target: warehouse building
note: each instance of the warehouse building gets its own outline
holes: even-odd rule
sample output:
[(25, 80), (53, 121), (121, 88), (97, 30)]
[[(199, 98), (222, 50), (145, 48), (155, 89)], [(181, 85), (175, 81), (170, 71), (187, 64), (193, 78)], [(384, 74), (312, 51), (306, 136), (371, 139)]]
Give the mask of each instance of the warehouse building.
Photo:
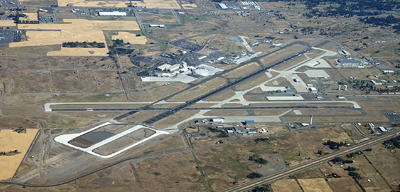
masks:
[(126, 12), (112, 11), (114, 12), (99, 12), (99, 16), (126, 16)]
[(218, 4), (221, 9), (228, 9), (228, 7), (223, 3), (219, 4)]

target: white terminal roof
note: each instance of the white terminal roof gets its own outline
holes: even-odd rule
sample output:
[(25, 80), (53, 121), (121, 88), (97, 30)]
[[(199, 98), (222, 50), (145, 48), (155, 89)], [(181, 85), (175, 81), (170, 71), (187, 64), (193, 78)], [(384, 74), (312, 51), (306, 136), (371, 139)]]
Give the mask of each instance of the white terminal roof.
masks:
[(163, 71), (164, 70), (166, 70), (170, 67), (172, 66), (168, 64), (164, 64), (156, 68)]
[(102, 16), (126, 16), (126, 12), (112, 11), (114, 12), (99, 12), (99, 15)]
[(218, 5), (222, 8), (220, 9), (227, 9), (228, 7), (223, 3), (222, 3)]

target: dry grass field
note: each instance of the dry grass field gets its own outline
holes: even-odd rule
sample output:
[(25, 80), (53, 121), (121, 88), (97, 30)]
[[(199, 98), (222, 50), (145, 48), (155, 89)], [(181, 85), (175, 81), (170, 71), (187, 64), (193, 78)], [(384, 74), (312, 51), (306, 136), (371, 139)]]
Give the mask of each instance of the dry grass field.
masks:
[(256, 75), (249, 79), (242, 82), (241, 82), (235, 86), (235, 89), (238, 91), (243, 91), (249, 89), (262, 83), (270, 79), (265, 73), (263, 73)]
[(181, 4), (181, 7), (184, 9), (192, 9), (197, 8), (197, 5), (195, 4)]
[(365, 153), (368, 159), (379, 172), (382, 176), (389, 184), (393, 188), (397, 188), (399, 183), (400, 183), (400, 174), (398, 170), (398, 167), (400, 167), (400, 163), (396, 157), (392, 155), (398, 151), (392, 151), (383, 147), (382, 145), (377, 145), (372, 147), (372, 151), (368, 152)]
[(37, 132), (37, 129), (27, 129), (25, 133), (18, 133), (11, 130), (0, 130), (0, 151), (5, 152), (14, 150), (18, 150), (18, 154), (10, 156), (0, 156), (0, 180), (4, 180), (12, 177), (14, 174), (30, 145)]
[(176, 95), (169, 99), (167, 100), (170, 101), (188, 101), (195, 98), (205, 94), (205, 93), (210, 92), (226, 84), (226, 80), (222, 78), (218, 77), (216, 77), (202, 84), (196, 86), (186, 91)]
[[(307, 48), (306, 46), (296, 44), (287, 48), (276, 52), (262, 58), (261, 61), (262, 62), (264, 66), (268, 66), (274, 63), (284, 59), (297, 53)], [(278, 70), (282, 70), (287, 68), (290, 67), (290, 66), (302, 61), (305, 60), (305, 57), (301, 56), (302, 59), (297, 59), (299, 57), (295, 57), (297, 62), (294, 63), (290, 61), (285, 63), (289, 63), (288, 64), (278, 65), (278, 67), (274, 67), (274, 69)]]
[(5, 27), (12, 27), (16, 26), (16, 25), (13, 20), (0, 20), (0, 26)]
[(343, 177), (339, 178), (330, 178), (329, 181), (328, 181), (334, 191), (347, 192), (362, 192), (362, 191), (353, 178), (349, 177)]
[(20, 17), (20, 20), (23, 20), (36, 21), (38, 20), (38, 14), (36, 13), (23, 13), (27, 16), (25, 17)]
[(277, 181), (271, 185), (272, 188), (274, 192), (300, 192), (302, 191), (300, 187), (297, 182), (293, 179), (285, 179)]
[[(47, 45), (60, 45), (64, 42), (85, 42), (83, 41), (91, 42), (106, 43), (105, 36), (104, 38), (103, 30), (113, 30), (117, 29), (122, 30), (139, 30), (138, 24), (134, 21), (106, 21), (96, 20), (74, 19), (64, 19), (64, 24), (21, 24), (18, 26), (20, 30), (29, 29), (49, 30), (47, 31), (27, 31), (26, 33), (28, 41), (10, 43), (10, 47), (40, 46)], [(62, 47), (60, 51), (54, 51), (48, 52), (47, 56), (107, 56), (108, 48), (107, 50), (107, 44), (105, 48), (66, 48)]]
[(305, 192), (333, 192), (332, 190), (327, 183), (323, 178), (316, 178), (314, 179), (300, 179), (298, 180), (304, 191)]
[[(111, 7), (126, 8), (130, 1), (97, 1), (75, 0), (58, 0), (58, 5), (60, 6), (64, 6), (85, 7)], [(131, 3), (135, 6), (144, 6), (148, 8), (154, 8), (175, 9), (179, 9), (180, 7), (178, 3), (174, 0), (148, 0), (144, 1), (135, 1)]]
[(125, 42), (129, 42), (131, 44), (146, 44), (147, 40), (148, 39), (144, 36), (139, 36), (139, 37), (132, 33), (126, 32), (118, 32), (118, 35), (113, 35), (112, 38), (114, 40), (118, 39), (122, 39)]
[(192, 110), (188, 111), (182, 110), (184, 111), (180, 111), (175, 114), (161, 120), (153, 124), (154, 127), (159, 129), (168, 128), (168, 127), (176, 124), (198, 113), (200, 111), (196, 110)]
[(253, 62), (255, 63), (250, 63), (242, 66), (228, 73), (223, 75), (224, 77), (231, 78), (238, 78), (243, 77), (252, 73), (260, 69), (260, 67), (257, 63)]
[[(373, 192), (377, 191), (382, 192), (387, 192), (392, 191), (380, 174), (379, 174), (371, 163), (363, 156), (357, 156), (353, 159), (357, 162), (350, 165), (353, 167), (358, 168), (357, 172), (361, 174), (362, 178), (367, 178), (359, 180), (360, 185), (368, 192)], [(370, 183), (367, 179), (370, 179)]]

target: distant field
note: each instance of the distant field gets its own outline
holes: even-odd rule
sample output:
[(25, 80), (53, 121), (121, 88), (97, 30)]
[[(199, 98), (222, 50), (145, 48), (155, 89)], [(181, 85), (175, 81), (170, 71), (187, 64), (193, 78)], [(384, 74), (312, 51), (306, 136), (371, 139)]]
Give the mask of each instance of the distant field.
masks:
[(317, 178), (315, 179), (300, 179), (298, 180), (302, 187), (304, 191), (305, 192), (332, 192), (331, 188), (329, 186), (326, 181), (322, 178)]
[(16, 25), (13, 20), (0, 20), (0, 26), (5, 27), (9, 27), (16, 26)]
[[(82, 42), (86, 41), (89, 42), (106, 43), (105, 36), (104, 38), (103, 30), (113, 30), (117, 29), (122, 30), (139, 30), (138, 24), (134, 21), (106, 21), (96, 20), (74, 19), (64, 19), (65, 24), (21, 24), (17, 27), (20, 29), (34, 29), (49, 30), (47, 31), (27, 31), (26, 34), (28, 40), (20, 42), (10, 43), (10, 47), (40, 46), (47, 45), (60, 45), (64, 42)], [(46, 54), (49, 56), (107, 56), (108, 50), (107, 46), (104, 48), (68, 48), (62, 47), (60, 51), (51, 51)]]
[(300, 187), (294, 179), (283, 179), (285, 180), (281, 180), (277, 181), (271, 185), (274, 191), (275, 192), (301, 192), (302, 190), (301, 191)]
[(36, 129), (27, 129), (26, 133), (18, 133), (11, 130), (1, 130), (0, 135), (0, 152), (8, 152), (12, 150), (18, 150), (18, 154), (11, 156), (0, 156), (0, 180), (4, 180), (12, 177), (14, 174), (30, 145), (38, 130)]
[(147, 42), (147, 38), (144, 36), (139, 36), (139, 37), (132, 33), (126, 32), (118, 32), (118, 35), (113, 35), (112, 38), (114, 40), (118, 39), (122, 39), (125, 42), (129, 42), (131, 44), (145, 44)]
[[(85, 7), (111, 7), (122, 8), (126, 8), (130, 2), (131, 1), (96, 1), (74, 0), (58, 0), (58, 5), (64, 7), (64, 6)], [(174, 0), (147, 0), (143, 1), (134, 1), (131, 3), (135, 6), (144, 6), (148, 8), (154, 8), (175, 9), (180, 9), (180, 7), (178, 3)]]
[(187, 9), (192, 9), (197, 8), (197, 5), (195, 4), (181, 4), (182, 8)]

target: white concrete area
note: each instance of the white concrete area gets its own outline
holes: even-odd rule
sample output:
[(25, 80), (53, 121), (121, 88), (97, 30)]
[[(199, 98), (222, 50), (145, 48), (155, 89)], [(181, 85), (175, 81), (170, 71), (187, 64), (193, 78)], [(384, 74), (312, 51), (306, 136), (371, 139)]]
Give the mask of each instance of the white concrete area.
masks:
[(318, 69), (320, 70), (308, 70), (304, 72), (308, 77), (313, 78), (329, 78), (331, 77), (327, 74), (329, 73), (324, 72), (326, 71), (324, 70)]
[(294, 101), (292, 100), (300, 101), (305, 99), (301, 96), (267, 96), (267, 99), (271, 101)]
[[(74, 139), (78, 137), (88, 133), (104, 126), (111, 124), (112, 123), (107, 122), (105, 123), (100, 125), (86, 131), (80, 133), (74, 134), (66, 134), (58, 136), (54, 139), (55, 141), (68, 146), (90, 154), (101, 158), (110, 158), (115, 156), (131, 148), (144, 142), (160, 135), (166, 134), (170, 134), (168, 132), (164, 131), (157, 130), (149, 127), (146, 127), (142, 125), (137, 125), (131, 128), (104, 140), (97, 143), (87, 148), (83, 148), (70, 144), (69, 142)], [(154, 131), (156, 132), (152, 135), (124, 148), (109, 155), (101, 155), (94, 152), (92, 151), (95, 149), (129, 134), (142, 128), (149, 129)]]

